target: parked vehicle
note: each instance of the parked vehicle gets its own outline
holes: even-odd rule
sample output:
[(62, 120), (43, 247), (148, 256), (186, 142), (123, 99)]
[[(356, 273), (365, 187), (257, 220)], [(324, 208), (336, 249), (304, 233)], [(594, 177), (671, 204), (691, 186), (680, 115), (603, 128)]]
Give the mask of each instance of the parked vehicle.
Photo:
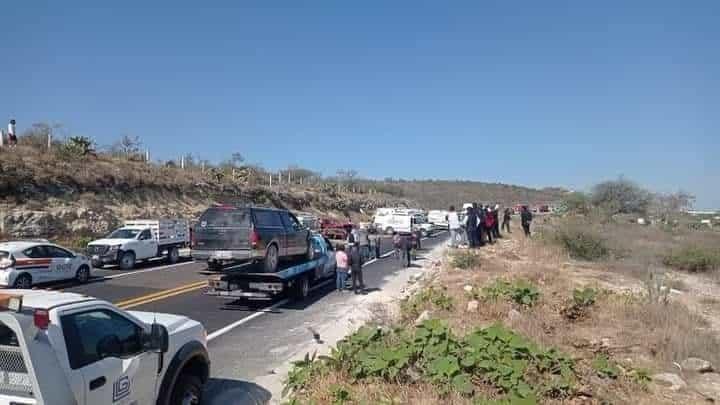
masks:
[(188, 221), (181, 219), (164, 219), (144, 220), (138, 220), (126, 221), (124, 226), (114, 231), (105, 238), (93, 241), (88, 244), (87, 252), (91, 257), (93, 266), (100, 267), (107, 264), (119, 264), (122, 269), (127, 270), (132, 269), (138, 261), (165, 257), (169, 263), (176, 263), (180, 257), (180, 249), (188, 246), (190, 241)]
[(8, 290), (0, 296), (0, 369), (4, 378), (0, 388), (0, 404), (86, 405), (107, 404), (200, 404), (204, 385), (209, 377), (210, 362), (207, 350), (206, 332), (202, 324), (182, 316), (146, 312), (124, 311), (107, 302), (80, 294), (38, 290)]
[(55, 244), (51, 244), (46, 240), (38, 240), (36, 241), (19, 241), (0, 243), (0, 286), (11, 287), (21, 289), (29, 289), (34, 285), (39, 283), (71, 279), (75, 279), (81, 283), (87, 282), (91, 275), (91, 263), (87, 257)]
[[(412, 213), (407, 210), (401, 209), (397, 209), (392, 211), (380, 211), (379, 209), (374, 218), (373, 223), (376, 228), (387, 234), (392, 234), (393, 232), (408, 233), (414, 232), (416, 228), (423, 228), (420, 224), (416, 224), (416, 221), (422, 221), (424, 224), (424, 219), (420, 214)], [(430, 227), (429, 223), (427, 227)]]
[(334, 247), (329, 240), (321, 235), (314, 234), (311, 238), (313, 256), (311, 260), (306, 260), (286, 266), (273, 273), (263, 273), (249, 272), (244, 269), (212, 275), (208, 282), (208, 295), (230, 298), (242, 298), (254, 300), (266, 300), (285, 293), (289, 293), (296, 299), (302, 300), (308, 296), (311, 286), (320, 281), (334, 276), (337, 268), (335, 257)]
[(265, 272), (271, 273), (276, 271), (281, 260), (301, 257), (310, 258), (313, 254), (310, 241), (311, 231), (303, 226), (293, 214), (286, 210), (256, 207), (247, 207), (228, 205), (219, 205), (207, 209), (202, 215), (193, 233), (194, 240), (191, 254), (194, 260), (206, 261), (210, 269), (217, 270), (228, 264), (257, 261), (262, 263)]
[(352, 222), (344, 222), (329, 218), (321, 219), (321, 231), (322, 235), (330, 239), (335, 240), (346, 240), (353, 226)]
[(448, 229), (449, 226), (447, 216), (449, 215), (449, 211), (443, 210), (431, 210), (428, 214), (428, 222), (434, 225), (438, 229)]
[(313, 231), (319, 231), (321, 228), (320, 218), (315, 215), (307, 213), (300, 212), (296, 212), (295, 215), (299, 222), (305, 227)]

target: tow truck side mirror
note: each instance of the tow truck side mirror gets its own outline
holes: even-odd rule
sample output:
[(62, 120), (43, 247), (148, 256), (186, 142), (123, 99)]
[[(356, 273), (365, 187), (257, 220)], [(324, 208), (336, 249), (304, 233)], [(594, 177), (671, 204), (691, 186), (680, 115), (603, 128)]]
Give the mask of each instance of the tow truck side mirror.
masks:
[(151, 324), (151, 330), (149, 338), (149, 349), (156, 352), (165, 353), (169, 350), (169, 335), (167, 329), (162, 325), (155, 323)]

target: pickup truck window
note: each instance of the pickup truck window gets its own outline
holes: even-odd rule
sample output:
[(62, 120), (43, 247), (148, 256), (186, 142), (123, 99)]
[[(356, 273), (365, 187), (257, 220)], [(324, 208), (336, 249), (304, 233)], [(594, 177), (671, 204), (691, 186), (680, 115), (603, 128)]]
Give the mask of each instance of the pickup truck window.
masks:
[(296, 217), (285, 211), (284, 211), (280, 213), (281, 217), (286, 229), (294, 231), (302, 229), (302, 227)]
[(118, 229), (110, 234), (107, 238), (114, 239), (133, 239), (138, 235), (139, 231), (140, 230), (130, 229)]
[(140, 235), (139, 240), (148, 240), (152, 239), (152, 235), (150, 231), (151, 230), (144, 230)]
[(78, 369), (103, 359), (98, 352), (98, 343), (104, 338), (115, 335), (120, 343), (120, 357), (128, 357), (143, 352), (142, 341), (142, 329), (133, 322), (122, 316), (109, 310), (99, 309), (61, 316), (61, 322), (67, 348), (71, 369)]
[(202, 227), (249, 227), (250, 223), (248, 210), (244, 209), (210, 208), (200, 217), (200, 223)]
[(19, 346), (16, 334), (8, 327), (0, 322), (0, 346), (11, 346), (15, 347)]
[(282, 228), (284, 227), (282, 222), (280, 216), (277, 211), (265, 210), (255, 210), (255, 218), (258, 226), (265, 227), (273, 227)]

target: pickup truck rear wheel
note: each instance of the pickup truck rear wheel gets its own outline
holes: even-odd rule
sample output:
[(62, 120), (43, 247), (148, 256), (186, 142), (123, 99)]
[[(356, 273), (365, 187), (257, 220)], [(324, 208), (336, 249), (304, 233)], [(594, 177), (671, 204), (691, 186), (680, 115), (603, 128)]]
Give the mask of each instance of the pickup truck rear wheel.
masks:
[(177, 247), (173, 247), (169, 249), (167, 259), (168, 263), (173, 264), (177, 263), (179, 260), (179, 250)]
[(190, 374), (181, 374), (179, 377), (172, 392), (170, 404), (186, 405), (198, 405), (201, 403), (202, 385), (200, 378)]
[(132, 252), (123, 252), (120, 257), (119, 263), (122, 270), (130, 270), (135, 266), (136, 258), (134, 253)]
[(279, 260), (279, 254), (278, 249), (276, 244), (271, 244), (267, 249), (265, 257), (263, 264), (263, 268), (265, 273), (273, 273), (277, 271), (278, 264)]
[(13, 284), (13, 288), (16, 289), (30, 289), (32, 286), (32, 277), (28, 274), (20, 274), (16, 279)]

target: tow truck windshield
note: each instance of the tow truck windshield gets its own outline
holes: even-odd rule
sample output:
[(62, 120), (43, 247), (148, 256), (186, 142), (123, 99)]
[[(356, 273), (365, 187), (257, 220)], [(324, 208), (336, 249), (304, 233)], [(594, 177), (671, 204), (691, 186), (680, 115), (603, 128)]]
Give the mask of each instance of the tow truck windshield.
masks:
[(0, 346), (11, 346), (15, 347), (19, 346), (16, 334), (8, 327), (0, 322)]
[(140, 232), (140, 230), (132, 229), (118, 229), (110, 234), (107, 238), (114, 239), (135, 239), (136, 237)]

